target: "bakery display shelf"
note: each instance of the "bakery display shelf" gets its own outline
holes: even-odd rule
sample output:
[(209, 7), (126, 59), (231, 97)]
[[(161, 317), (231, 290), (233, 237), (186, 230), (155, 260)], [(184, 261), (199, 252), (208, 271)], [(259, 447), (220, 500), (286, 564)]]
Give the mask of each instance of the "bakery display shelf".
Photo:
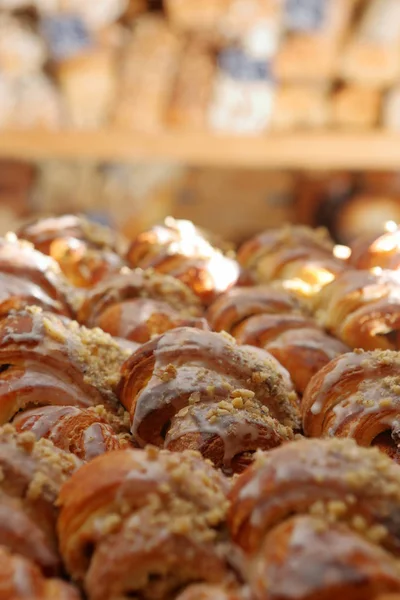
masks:
[(381, 131), (369, 132), (323, 132), (271, 133), (256, 137), (231, 136), (206, 133), (192, 133), (167, 131), (148, 133), (111, 130), (95, 131), (65, 131), (53, 132), (36, 130), (32, 131), (9, 131), (0, 133), (0, 157), (5, 158), (33, 160), (60, 159), (129, 162), (148, 162), (159, 161), (182, 162), (192, 165), (304, 169), (398, 169), (400, 164), (400, 135)]

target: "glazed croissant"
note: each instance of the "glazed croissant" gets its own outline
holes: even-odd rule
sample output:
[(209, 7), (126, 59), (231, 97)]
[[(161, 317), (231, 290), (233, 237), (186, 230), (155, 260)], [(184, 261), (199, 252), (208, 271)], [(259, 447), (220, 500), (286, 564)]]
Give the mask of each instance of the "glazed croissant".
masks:
[(104, 405), (113, 412), (119, 411), (118, 404), (113, 390), (119, 380), (121, 365), (130, 354), (130, 350), (123, 350), (111, 337), (99, 330), (90, 330), (80, 326), (75, 322), (62, 319), (50, 313), (45, 313), (38, 307), (29, 307), (25, 310), (12, 314), (0, 320), (0, 423), (8, 422), (18, 411), (37, 405), (69, 405), (81, 408), (97, 405)]
[(395, 350), (400, 348), (400, 340), (398, 332), (400, 325), (400, 274), (393, 271), (383, 271), (379, 274), (366, 271), (348, 270), (321, 291), (318, 301), (317, 319), (330, 332), (352, 348), (362, 348), (366, 350), (381, 349)]
[(56, 448), (47, 440), (36, 441), (34, 435), (27, 433), (18, 435), (12, 426), (7, 425), (0, 428), (0, 465), (2, 476), (0, 484), (0, 546), (7, 547), (9, 551), (23, 556), (36, 564), (47, 575), (54, 575), (60, 571), (60, 563), (55, 528), (57, 515), (57, 511), (54, 505), (61, 486), (71, 475), (79, 465), (79, 459)]
[(0, 546), (0, 597), (4, 600), (80, 600), (81, 596), (77, 589), (71, 585), (59, 579), (49, 579), (45, 578), (36, 565), (32, 562), (19, 555), (10, 553), (6, 548)]
[(15, 310), (20, 310), (32, 305), (38, 306), (47, 312), (51, 312), (62, 315), (69, 315), (70, 313), (66, 307), (46, 294), (39, 286), (19, 277), (6, 273), (0, 273), (0, 317), (6, 315)]
[(227, 335), (188, 328), (179, 328), (169, 331), (139, 348), (124, 364), (119, 389), (119, 398), (130, 414), (133, 437), (141, 447), (148, 443), (177, 450), (188, 448), (197, 450), (228, 473), (241, 469), (250, 462), (253, 453), (258, 447), (269, 448), (293, 437), (293, 429), (297, 429), (299, 424), (298, 401), (285, 372), (267, 355), (236, 346), (234, 339)]
[(209, 308), (207, 312), (207, 320), (214, 331), (225, 331), (235, 337), (242, 326), (250, 318), (256, 315), (269, 314), (302, 314), (302, 308), (298, 300), (292, 293), (282, 290), (275, 289), (268, 285), (258, 285), (260, 286), (236, 287), (219, 296)]
[(253, 596), (255, 600), (313, 600), (319, 598), (330, 600), (375, 600), (377, 591), (400, 591), (400, 576), (399, 561), (389, 553), (339, 522), (328, 526), (325, 519), (311, 516), (295, 516), (275, 527), (266, 537), (263, 547), (254, 563), (252, 578)]
[(343, 343), (326, 334), (311, 317), (301, 314), (298, 301), (288, 292), (272, 289), (269, 285), (244, 288), (235, 288), (220, 296), (209, 308), (207, 318), (212, 328), (218, 331), (225, 330), (234, 336), (239, 344), (256, 346), (266, 349), (288, 370), (298, 392), (302, 394), (311, 378), (315, 373), (336, 356), (350, 350)]
[(396, 270), (400, 269), (400, 231), (397, 227), (396, 231), (385, 232), (378, 236), (357, 239), (351, 246), (351, 254), (349, 262), (354, 268), (367, 270), (377, 268)]
[(311, 379), (324, 365), (337, 356), (349, 351), (348, 347), (343, 343), (327, 334), (312, 321), (299, 315), (263, 315), (249, 320), (238, 333), (237, 340), (239, 344), (254, 344), (266, 349), (273, 356), (287, 369), (298, 393), (302, 395)]
[(45, 438), (50, 440), (57, 447), (74, 454), (84, 461), (88, 461), (105, 452), (120, 449), (128, 448), (130, 444), (126, 435), (117, 432), (120, 427), (119, 421), (115, 425), (115, 416), (108, 414), (104, 407), (100, 406), (83, 409), (73, 406), (44, 406), (17, 414), (12, 423), (18, 432), (32, 432), (37, 439)]
[(58, 262), (63, 272), (73, 285), (80, 287), (90, 287), (108, 275), (119, 271), (125, 264), (119, 254), (119, 241), (111, 229), (93, 223), (81, 216), (65, 215), (60, 217), (42, 219), (20, 229), (18, 233), (19, 237), (29, 241), (41, 252), (50, 256)]
[(207, 323), (200, 318), (203, 311), (199, 300), (186, 285), (170, 276), (159, 274), (153, 271), (144, 271), (139, 269), (112, 276), (99, 283), (88, 292), (86, 299), (78, 314), (78, 320), (89, 327), (100, 327), (111, 335), (128, 339), (141, 343), (148, 341), (155, 335), (161, 334), (170, 329), (187, 324), (202, 327), (207, 327)]
[(10, 310), (24, 308), (30, 304), (39, 305), (46, 310), (67, 316), (73, 316), (72, 304), (74, 300), (72, 289), (62, 274), (57, 263), (52, 259), (35, 250), (31, 244), (19, 240), (14, 236), (10, 234), (5, 238), (0, 238), (0, 273), (1, 281), (0, 310), (1, 314), (7, 314)]
[(184, 282), (205, 304), (209, 304), (218, 294), (227, 290), (237, 282), (240, 274), (240, 269), (235, 259), (214, 246), (202, 230), (197, 229), (190, 221), (181, 221), (168, 218), (163, 225), (154, 227), (148, 231), (140, 234), (132, 243), (128, 251), (127, 258), (132, 267), (152, 268), (158, 272), (168, 274), (177, 278)]
[(276, 280), (282, 280), (293, 281), (293, 289), (299, 291), (301, 295), (312, 296), (341, 273), (346, 267), (345, 263), (335, 258), (333, 254), (334, 244), (324, 229), (313, 229), (303, 226), (285, 227), (286, 228), (268, 230), (258, 235), (246, 242), (239, 248), (237, 257), (241, 266), (252, 275), (254, 282), (259, 283), (266, 283)]
[(192, 582), (235, 585), (236, 573), (231, 569), (229, 546), (224, 540), (224, 521), (227, 508), (227, 480), (197, 454), (188, 452), (176, 454), (151, 448), (144, 450), (132, 450), (118, 451), (102, 455), (84, 466), (64, 485), (59, 498), (61, 510), (58, 526), (61, 551), (68, 571), (73, 579), (83, 584), (89, 600), (110, 600), (118, 598), (138, 597), (144, 600), (172, 600), (183, 587)]
[(362, 600), (375, 598), (379, 593), (395, 591), (400, 592), (400, 530), (398, 522), (398, 507), (400, 499), (400, 472), (397, 465), (375, 449), (360, 448), (351, 440), (303, 440), (286, 444), (267, 453), (259, 453), (258, 458), (248, 470), (238, 478), (230, 494), (231, 505), (228, 522), (233, 540), (246, 552), (250, 587), (255, 600), (313, 600), (319, 598), (326, 600)]
[(353, 438), (362, 446), (375, 445), (400, 463), (400, 378), (399, 373), (400, 359), (396, 351), (379, 351), (365, 352), (358, 351), (338, 357), (323, 368), (311, 381), (303, 398), (302, 409), (305, 435), (312, 437), (325, 437), (332, 436)]

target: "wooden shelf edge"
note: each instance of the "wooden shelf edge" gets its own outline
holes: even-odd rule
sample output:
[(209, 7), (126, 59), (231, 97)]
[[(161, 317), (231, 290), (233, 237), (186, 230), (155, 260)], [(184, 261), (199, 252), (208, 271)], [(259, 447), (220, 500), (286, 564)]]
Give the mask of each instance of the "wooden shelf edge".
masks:
[(287, 169), (378, 169), (387, 170), (400, 168), (400, 134), (388, 133), (381, 131), (361, 133), (320, 132), (316, 133), (304, 132), (283, 134), (273, 133), (258, 137), (222, 136), (206, 133), (190, 133), (166, 131), (150, 133), (105, 130), (101, 131), (66, 131), (62, 132), (30, 131), (0, 132), (0, 158), (27, 160), (59, 159), (128, 162), (150, 162), (154, 161), (182, 162), (191, 165), (222, 167), (226, 166)]

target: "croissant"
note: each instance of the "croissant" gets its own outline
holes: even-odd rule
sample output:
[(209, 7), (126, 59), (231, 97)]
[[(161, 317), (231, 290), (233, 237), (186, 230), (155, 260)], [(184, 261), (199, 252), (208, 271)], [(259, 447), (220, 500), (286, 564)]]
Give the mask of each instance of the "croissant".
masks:
[(44, 310), (67, 316), (70, 314), (69, 310), (59, 302), (53, 299), (49, 296), (38, 286), (28, 281), (7, 273), (0, 273), (0, 317), (9, 313), (14, 310), (20, 310), (32, 305), (40, 306)]
[(357, 351), (337, 358), (324, 367), (311, 381), (303, 398), (302, 408), (304, 432), (311, 437), (333, 436), (354, 438), (361, 446), (375, 445), (398, 462), (400, 462), (400, 426), (398, 418), (400, 409), (400, 379), (399, 374), (400, 360), (397, 352), (376, 350), (368, 352)]
[(209, 244), (217, 249), (227, 253), (233, 250), (233, 246), (211, 232), (194, 225), (190, 220), (175, 219), (170, 216), (165, 219), (163, 223), (153, 226), (149, 231), (143, 232), (140, 235), (128, 249), (128, 255), (132, 257), (133, 262), (139, 261), (146, 257), (152, 253), (158, 253), (164, 246), (173, 244), (176, 246), (183, 245), (190, 249), (198, 249), (200, 252), (204, 244)]
[(85, 408), (95, 405), (105, 405), (109, 410), (118, 411), (118, 406), (114, 391), (120, 375), (120, 368), (125, 359), (130, 355), (130, 351), (122, 349), (111, 337), (99, 330), (89, 330), (80, 326), (75, 322), (62, 319), (50, 313), (44, 313), (39, 307), (28, 307), (26, 310), (11, 314), (0, 320), (0, 424), (9, 421), (19, 410), (28, 408), (34, 405), (69, 405)]
[(154, 227), (148, 231), (138, 235), (129, 248), (127, 258), (132, 267), (152, 268), (161, 273), (168, 274), (181, 280), (201, 299), (204, 304), (209, 304), (219, 294), (230, 288), (238, 281), (240, 270), (236, 261), (229, 253), (225, 254), (211, 243), (202, 231), (198, 229), (189, 221), (176, 221), (170, 218), (165, 221), (164, 225)]
[[(246, 390), (233, 391), (231, 397), (212, 406), (208, 403), (196, 403), (184, 408), (176, 414), (166, 435), (164, 447), (172, 451), (182, 451), (186, 449), (198, 450), (206, 459), (211, 460), (216, 468), (220, 468), (226, 475), (242, 472), (253, 460), (254, 453), (259, 449), (267, 450), (295, 438), (292, 428), (281, 424), (278, 420), (271, 416), (268, 408), (253, 398), (252, 393)], [(272, 355), (262, 349), (242, 346), (241, 349), (253, 354), (258, 361), (265, 361), (282, 377), (282, 381), (288, 392), (293, 394), (293, 384), (288, 373)]]
[[(270, 340), (264, 346), (288, 371), (298, 393), (302, 395), (311, 379), (322, 367), (336, 357), (348, 352), (350, 348), (340, 341), (328, 335), (322, 330), (314, 326), (294, 329), (290, 327), (278, 335), (276, 328), (278, 319), (269, 319), (269, 324), (264, 320), (262, 327), (264, 335), (269, 328)], [(275, 328), (276, 336), (271, 336)], [(282, 327), (281, 321), (278, 327)]]
[(13, 419), (13, 424), (18, 432), (31, 431), (37, 439), (47, 438), (57, 447), (74, 454), (84, 461), (88, 461), (105, 452), (130, 447), (129, 440), (122, 434), (117, 433), (112, 426), (112, 414), (109, 418), (103, 406), (98, 406), (94, 408), (82, 409), (72, 406), (45, 406), (20, 413)]
[(239, 344), (257, 346), (268, 350), (289, 372), (297, 391), (302, 394), (311, 378), (321, 368), (337, 355), (350, 350), (346, 345), (326, 334), (313, 319), (301, 314), (299, 302), (287, 291), (271, 289), (268, 285), (243, 288), (235, 288), (222, 295), (212, 304), (207, 313), (208, 320), (212, 328), (218, 331), (225, 330), (234, 336)]
[(381, 349), (387, 349), (391, 350), (400, 349), (400, 339), (398, 335), (400, 320), (400, 274), (393, 271), (383, 271), (379, 274), (366, 271), (349, 270), (341, 275), (337, 279), (322, 290), (318, 301), (317, 316), (320, 323), (330, 332), (352, 348), (362, 348), (366, 350)]
[(72, 304), (75, 300), (70, 286), (62, 274), (58, 265), (53, 259), (35, 250), (31, 244), (18, 240), (15, 236), (8, 234), (7, 238), (0, 238), (0, 273), (2, 277), (2, 304), (8, 303), (10, 308), (21, 308), (27, 305), (28, 301), (32, 299), (34, 304), (40, 304), (58, 313), (69, 317), (73, 315)]
[(71, 585), (58, 579), (46, 579), (35, 564), (21, 556), (10, 553), (5, 547), (0, 547), (0, 599), (5, 600), (80, 600), (81, 597), (77, 589)]
[(91, 222), (81, 216), (66, 215), (59, 217), (42, 219), (20, 229), (17, 235), (21, 238), (30, 241), (38, 250), (50, 256), (58, 262), (63, 272), (73, 285), (84, 288), (90, 287), (108, 275), (119, 271), (125, 264), (118, 253), (119, 247), (119, 241), (111, 230)]
[(259, 285), (261, 286), (241, 287), (236, 287), (219, 296), (209, 308), (207, 312), (207, 320), (214, 331), (225, 331), (236, 337), (237, 331), (250, 318), (256, 315), (269, 314), (301, 314), (301, 306), (297, 298), (289, 292), (272, 288), (267, 285)]
[(7, 547), (10, 551), (21, 555), (37, 564), (46, 575), (55, 575), (60, 569), (60, 561), (58, 553), (55, 527), (56, 525), (57, 511), (54, 504), (61, 486), (79, 465), (79, 459), (56, 448), (47, 439), (37, 442), (31, 433), (17, 434), (13, 426), (7, 425), (0, 428), (0, 465), (2, 476), (0, 484), (0, 546)]
[(129, 450), (112, 452), (98, 457), (84, 466), (63, 486), (59, 498), (61, 509), (58, 525), (61, 552), (68, 571), (75, 581), (82, 582), (89, 600), (111, 600), (124, 597), (136, 597), (146, 600), (172, 600), (180, 589), (191, 582), (234, 585), (237, 576), (231, 567), (229, 547), (224, 540), (224, 521), (228, 504), (226, 498), (228, 481), (195, 453), (187, 452), (176, 454), (150, 447), (146, 450)]
[(278, 525), (267, 534), (260, 554), (254, 562), (252, 587), (255, 600), (311, 600), (318, 598), (329, 600), (375, 600), (377, 592), (400, 591), (400, 573), (399, 560), (372, 542), (352, 531), (347, 526), (337, 523), (328, 525), (324, 519), (307, 516), (296, 516)]
[(218, 465), (229, 471), (259, 445), (269, 448), (282, 440), (292, 438), (292, 429), (297, 429), (299, 424), (299, 413), (297, 396), (276, 364), (265, 355), (261, 358), (252, 351), (236, 346), (234, 339), (227, 335), (188, 328), (176, 328), (145, 344), (124, 363), (118, 392), (120, 400), (130, 414), (132, 426), (131, 431), (136, 442), (142, 447), (149, 443), (161, 447), (182, 449), (186, 447), (199, 450)]
[(278, 420), (270, 416), (268, 408), (249, 398), (237, 396), (232, 399), (219, 402), (210, 408), (210, 404), (201, 403), (186, 407), (176, 414), (165, 438), (164, 447), (172, 451), (180, 452), (184, 450), (190, 449), (199, 451), (205, 459), (210, 459), (216, 468), (220, 468), (228, 475), (241, 472), (252, 462), (254, 452), (261, 448), (265, 450), (275, 447), (294, 438), (293, 431), (290, 427), (282, 425)]
[(325, 599), (364, 600), (385, 592), (400, 591), (400, 528), (398, 522), (398, 506), (400, 499), (400, 472), (397, 466), (378, 450), (361, 448), (352, 440), (309, 440), (303, 439), (274, 449), (267, 453), (259, 453), (255, 462), (236, 481), (230, 493), (230, 506), (228, 522), (232, 538), (247, 555), (249, 585), (256, 600), (280, 600), (293, 599), (304, 600)]
[(300, 295), (313, 296), (328, 283), (333, 280), (347, 267), (343, 261), (335, 258), (333, 252), (335, 246), (324, 228), (315, 230), (302, 226), (282, 228), (278, 230), (272, 229), (258, 235), (246, 242), (239, 248), (237, 257), (241, 267), (252, 275), (254, 281), (258, 283), (267, 283), (274, 280), (283, 280), (299, 282), (297, 286), (293, 283), (292, 289), (298, 291)]
[(349, 262), (354, 268), (367, 270), (377, 268), (396, 270), (400, 269), (400, 231), (397, 227), (394, 231), (387, 231), (378, 236), (376, 236), (356, 239), (351, 246), (351, 254)]
[(172, 328), (188, 324), (195, 326), (207, 327), (206, 323), (200, 318), (202, 314), (202, 308), (198, 299), (185, 284), (172, 277), (151, 271), (143, 271), (137, 268), (136, 270), (112, 276), (101, 282), (90, 290), (78, 314), (78, 320), (90, 327), (99, 327), (114, 336), (125, 338), (141, 343), (148, 341), (154, 336), (162, 333)]

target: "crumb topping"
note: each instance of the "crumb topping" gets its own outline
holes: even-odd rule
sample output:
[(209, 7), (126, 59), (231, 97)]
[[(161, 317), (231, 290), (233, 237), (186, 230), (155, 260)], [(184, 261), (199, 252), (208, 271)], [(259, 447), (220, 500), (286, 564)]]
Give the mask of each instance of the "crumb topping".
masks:
[(229, 504), (226, 496), (227, 488), (224, 477), (214, 469), (208, 461), (204, 461), (199, 453), (190, 451), (179, 453), (170, 453), (150, 445), (143, 452), (144, 458), (128, 473), (127, 482), (131, 486), (137, 477), (138, 482), (147, 481), (146, 486), (138, 485), (136, 491), (132, 496), (123, 493), (123, 482), (114, 502), (109, 504), (110, 510), (91, 521), (91, 527), (95, 522), (96, 535), (107, 536), (124, 522), (123, 531), (128, 540), (134, 535), (137, 527), (142, 531), (149, 527), (153, 530), (163, 530), (172, 534), (189, 537), (198, 543), (206, 543), (218, 540), (221, 536), (220, 528), (224, 525)]
[[(379, 544), (398, 543), (397, 522), (397, 508), (400, 502), (400, 473), (397, 465), (376, 448), (361, 448), (353, 440), (332, 438), (328, 440), (304, 440), (283, 445), (269, 452), (257, 452), (252, 469), (253, 476), (239, 492), (239, 498), (254, 498), (256, 502), (252, 517), (254, 522), (262, 518), (263, 505), (262, 493), (264, 481), (268, 481), (269, 494), (279, 497), (280, 491), (291, 485), (295, 495), (289, 503), (297, 501), (299, 514), (309, 514), (322, 518), (328, 523), (342, 522), (375, 543)], [(281, 500), (284, 507), (285, 492)]]
[(121, 348), (114, 339), (99, 328), (90, 329), (79, 325), (76, 321), (71, 321), (67, 326), (70, 336), (68, 339), (71, 358), (75, 359), (81, 366), (85, 374), (85, 381), (96, 387), (103, 393), (108, 393), (118, 384), (120, 377), (120, 369), (123, 363), (131, 354), (130, 350)]
[(159, 369), (156, 374), (164, 383), (167, 383), (177, 377), (177, 370), (175, 366), (171, 364), (168, 364), (165, 368)]
[[(19, 463), (25, 468), (25, 476), (29, 476), (25, 498), (32, 501), (42, 498), (54, 503), (61, 486), (82, 463), (73, 455), (56, 448), (49, 440), (43, 439), (36, 441), (35, 435), (31, 432), (17, 433), (13, 425), (6, 425), (0, 428), (0, 444), (4, 449), (2, 456), (2, 476), (0, 483), (7, 490), (8, 479), (12, 477), (13, 472), (19, 473)], [(7, 470), (8, 476), (4, 477)]]
[(17, 319), (19, 314), (29, 314), (32, 318), (32, 329), (30, 333), (18, 334), (10, 324), (9, 339), (18, 342), (41, 341), (40, 331), (59, 346), (59, 350), (66, 353), (74, 364), (80, 369), (84, 376), (84, 381), (96, 388), (103, 394), (108, 396), (113, 395), (113, 391), (120, 378), (120, 370), (122, 365), (131, 354), (130, 349), (121, 347), (114, 339), (99, 328), (89, 329), (80, 325), (75, 321), (70, 321), (66, 319), (61, 319), (52, 314), (43, 312), (41, 308), (34, 306), (30, 306), (24, 311), (13, 314), (13, 318)]

